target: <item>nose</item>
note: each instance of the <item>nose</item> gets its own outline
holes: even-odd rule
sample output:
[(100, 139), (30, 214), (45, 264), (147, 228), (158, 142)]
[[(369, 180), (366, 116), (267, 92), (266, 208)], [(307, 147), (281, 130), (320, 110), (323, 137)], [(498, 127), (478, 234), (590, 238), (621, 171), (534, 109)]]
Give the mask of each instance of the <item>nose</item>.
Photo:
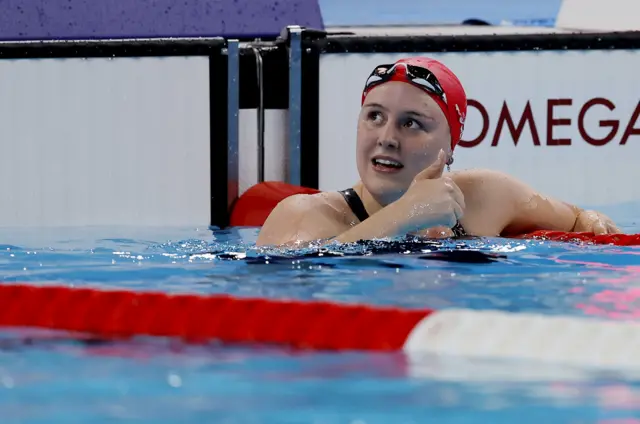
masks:
[(398, 139), (398, 135), (394, 125), (390, 121), (380, 130), (378, 141), (378, 145), (384, 148), (397, 149), (401, 146)]

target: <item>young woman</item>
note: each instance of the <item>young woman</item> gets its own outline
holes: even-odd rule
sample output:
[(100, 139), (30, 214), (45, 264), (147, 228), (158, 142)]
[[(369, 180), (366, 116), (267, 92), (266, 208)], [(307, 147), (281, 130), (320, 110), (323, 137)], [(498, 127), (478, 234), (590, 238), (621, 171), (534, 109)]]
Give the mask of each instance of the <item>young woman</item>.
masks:
[(466, 94), (458, 78), (442, 63), (426, 57), (412, 57), (395, 63), (376, 67), (366, 82), (362, 97), (362, 106), (358, 121), (356, 151), (360, 181), (351, 188), (338, 192), (291, 196), (279, 203), (263, 225), (257, 241), (257, 245), (293, 245), (303, 242), (331, 239), (340, 242), (418, 234), (429, 237), (472, 236), (506, 236), (538, 230), (585, 231), (600, 234), (621, 232), (608, 217), (595, 211), (587, 211), (541, 194), (516, 179), (499, 172), (480, 169), (443, 173), (445, 166), (451, 165), (453, 151), (462, 136), (467, 105)]

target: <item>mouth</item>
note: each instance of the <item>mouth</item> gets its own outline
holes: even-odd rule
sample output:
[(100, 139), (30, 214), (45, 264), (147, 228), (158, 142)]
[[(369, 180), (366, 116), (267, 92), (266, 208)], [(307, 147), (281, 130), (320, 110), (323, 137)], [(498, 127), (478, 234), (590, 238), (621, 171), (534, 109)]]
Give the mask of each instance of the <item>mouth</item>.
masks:
[(372, 162), (374, 169), (385, 172), (391, 172), (398, 171), (405, 166), (397, 160), (386, 157), (373, 157)]

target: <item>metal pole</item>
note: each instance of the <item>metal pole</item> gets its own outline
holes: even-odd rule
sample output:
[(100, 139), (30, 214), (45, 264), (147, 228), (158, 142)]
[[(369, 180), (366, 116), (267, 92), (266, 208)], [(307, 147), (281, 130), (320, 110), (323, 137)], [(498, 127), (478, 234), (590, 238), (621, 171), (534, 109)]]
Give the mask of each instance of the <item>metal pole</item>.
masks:
[(292, 26), (288, 28), (289, 32), (289, 129), (289, 138), (287, 159), (288, 159), (287, 183), (295, 185), (301, 185), (301, 103), (302, 97), (301, 92), (302, 88), (301, 84), (302, 80), (302, 29), (298, 26)]
[(265, 112), (264, 105), (263, 66), (263, 62), (260, 50), (253, 46), (251, 46), (256, 58), (257, 78), (259, 98), (259, 102), (257, 112), (257, 135), (258, 161), (257, 165), (258, 171), (258, 183), (264, 182), (264, 120)]
[[(228, 42), (227, 52), (228, 56), (228, 76), (227, 80), (228, 100), (227, 121), (228, 129), (227, 178), (228, 192), (227, 205), (229, 209), (232, 204), (239, 195), (239, 162), (238, 158), (239, 144), (239, 40), (231, 39)], [(210, 130), (215, 131), (215, 127)]]

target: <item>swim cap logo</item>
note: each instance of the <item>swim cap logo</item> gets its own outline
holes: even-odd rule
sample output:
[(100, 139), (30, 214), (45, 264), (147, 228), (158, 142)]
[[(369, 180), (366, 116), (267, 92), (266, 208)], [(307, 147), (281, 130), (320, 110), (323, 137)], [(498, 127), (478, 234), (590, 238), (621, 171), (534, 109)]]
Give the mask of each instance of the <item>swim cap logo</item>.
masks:
[(459, 121), (461, 125), (460, 134), (461, 137), (463, 132), (464, 131), (464, 127), (466, 118), (465, 114), (464, 114), (461, 112), (459, 107), (458, 104), (455, 104), (455, 108), (457, 112), (459, 117)]

